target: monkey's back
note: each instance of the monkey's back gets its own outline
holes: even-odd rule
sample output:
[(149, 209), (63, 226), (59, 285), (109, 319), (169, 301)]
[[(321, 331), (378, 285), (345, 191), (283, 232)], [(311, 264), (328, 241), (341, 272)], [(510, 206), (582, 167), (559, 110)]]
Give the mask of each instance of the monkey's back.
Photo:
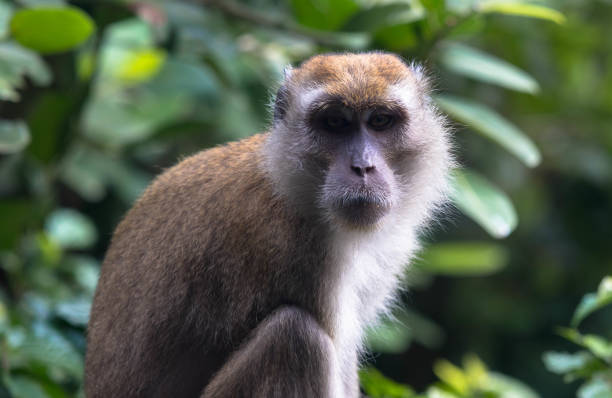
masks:
[(274, 192), (270, 178), (264, 170), (261, 150), (267, 135), (257, 135), (244, 140), (201, 152), (184, 160), (158, 177), (144, 193), (117, 228), (103, 264), (89, 323), (85, 387), (88, 397), (131, 396), (197, 396), (210, 377), (260, 320), (281, 304), (297, 304), (323, 318), (312, 299), (325, 277), (325, 232), (309, 220), (300, 217)]

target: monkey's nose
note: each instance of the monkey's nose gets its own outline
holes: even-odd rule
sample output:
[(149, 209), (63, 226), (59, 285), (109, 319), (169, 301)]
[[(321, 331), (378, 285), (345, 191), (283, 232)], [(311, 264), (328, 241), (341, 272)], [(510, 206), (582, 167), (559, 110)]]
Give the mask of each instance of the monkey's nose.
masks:
[(351, 165), (351, 170), (356, 174), (361, 177), (365, 177), (366, 175), (367, 174), (373, 172), (375, 168), (375, 166), (371, 165)]

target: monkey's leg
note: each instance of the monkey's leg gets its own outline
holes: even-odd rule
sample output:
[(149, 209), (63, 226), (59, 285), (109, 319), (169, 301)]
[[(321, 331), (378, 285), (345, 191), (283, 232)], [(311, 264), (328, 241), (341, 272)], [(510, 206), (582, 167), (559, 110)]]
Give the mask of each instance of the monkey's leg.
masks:
[(344, 396), (337, 366), (335, 350), (330, 337), (310, 314), (296, 307), (282, 307), (269, 316), (256, 328), (251, 336), (238, 351), (233, 354), (228, 361), (214, 377), (204, 391), (201, 398), (289, 398), (296, 397), (339, 398)]

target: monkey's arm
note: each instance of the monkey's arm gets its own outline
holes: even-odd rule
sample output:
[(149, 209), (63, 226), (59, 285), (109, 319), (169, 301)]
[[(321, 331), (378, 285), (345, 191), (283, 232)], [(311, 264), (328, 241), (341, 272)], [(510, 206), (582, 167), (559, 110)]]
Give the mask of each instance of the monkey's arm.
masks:
[(234, 398), (251, 397), (256, 398), (317, 397), (333, 398), (343, 396), (336, 360), (335, 350), (331, 339), (312, 316), (302, 309), (287, 306), (280, 308), (263, 320), (253, 332), (250, 337), (213, 378), (204, 391), (201, 398)]

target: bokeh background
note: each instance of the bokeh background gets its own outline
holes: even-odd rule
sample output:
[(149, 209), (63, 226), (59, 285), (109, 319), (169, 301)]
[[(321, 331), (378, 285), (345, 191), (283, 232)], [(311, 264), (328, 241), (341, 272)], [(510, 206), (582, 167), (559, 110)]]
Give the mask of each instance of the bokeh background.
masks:
[(487, 0), (283, 0), (120, 1), (0, 0), (0, 397), (30, 398), (83, 396), (81, 386), (86, 324), (100, 264), (115, 225), (154, 176), (191, 153), (265, 130), (270, 120), (268, 105), (286, 66), (325, 51), (387, 50), (426, 65), (433, 78), (436, 101), (454, 124), (457, 157), (463, 168), (454, 175), (453, 209), (423, 237), (429, 244), (407, 273), (406, 292), (394, 318), (371, 332), (361, 387), (372, 397), (551, 397), (612, 398), (612, 308), (612, 219), (612, 1), (606, 0), (493, 1)]

